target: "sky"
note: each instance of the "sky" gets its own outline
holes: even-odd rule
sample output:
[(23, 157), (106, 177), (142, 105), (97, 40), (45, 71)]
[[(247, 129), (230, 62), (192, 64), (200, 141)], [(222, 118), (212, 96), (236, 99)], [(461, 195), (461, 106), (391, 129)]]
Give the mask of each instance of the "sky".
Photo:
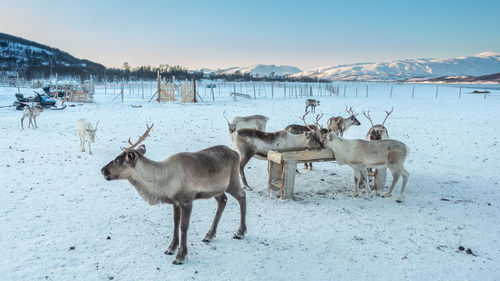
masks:
[(161, 64), (180, 65), (192, 69), (206, 67), (215, 69), (236, 66), (248, 66), (256, 64), (292, 65), (305, 70), (339, 64), (381, 61), (410, 58), (444, 58), (471, 55), (485, 51), (500, 52), (500, 0), (452, 1), (322, 1), (274, 1), (270, 0), (234, 1), (171, 1), (87, 0), (83, 1), (59, 0), (0, 0), (0, 31), (61, 49), (79, 58), (84, 58), (112, 67), (121, 67), (125, 61), (133, 67), (144, 65), (156, 66)]

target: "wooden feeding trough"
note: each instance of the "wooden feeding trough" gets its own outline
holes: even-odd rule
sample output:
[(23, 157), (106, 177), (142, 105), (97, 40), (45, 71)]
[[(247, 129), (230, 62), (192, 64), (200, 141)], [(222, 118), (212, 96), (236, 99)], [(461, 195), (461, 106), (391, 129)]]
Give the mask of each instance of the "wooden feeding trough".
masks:
[(268, 194), (273, 189), (280, 189), (280, 197), (283, 199), (288, 198), (292, 198), (293, 196), (295, 181), (295, 176), (297, 168), (297, 163), (335, 161), (335, 156), (332, 150), (328, 149), (323, 149), (321, 150), (315, 150), (293, 151), (285, 152), (269, 151), (267, 155), (268, 165), (268, 171), (269, 175), (268, 180)]

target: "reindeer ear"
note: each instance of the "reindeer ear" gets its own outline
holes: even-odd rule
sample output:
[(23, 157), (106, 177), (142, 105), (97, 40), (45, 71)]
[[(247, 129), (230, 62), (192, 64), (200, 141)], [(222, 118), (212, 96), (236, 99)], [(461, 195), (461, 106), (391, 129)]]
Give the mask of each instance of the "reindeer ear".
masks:
[(146, 152), (146, 148), (144, 144), (141, 145), (135, 150), (142, 155), (144, 155)]
[(135, 160), (136, 156), (134, 151), (130, 151), (126, 153), (125, 161), (129, 163), (133, 163)]

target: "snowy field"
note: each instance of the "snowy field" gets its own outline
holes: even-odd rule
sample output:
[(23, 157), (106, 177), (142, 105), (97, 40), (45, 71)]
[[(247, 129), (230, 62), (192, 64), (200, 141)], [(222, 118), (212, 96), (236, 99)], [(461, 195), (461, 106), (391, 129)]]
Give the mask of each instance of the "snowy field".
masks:
[[(410, 173), (405, 203), (396, 203), (394, 198), (375, 197), (371, 200), (349, 197), (353, 188), (352, 169), (332, 163), (317, 163), (312, 171), (298, 170), (294, 200), (281, 200), (267, 194), (267, 162), (253, 159), (247, 164), (246, 173), (252, 191), (247, 191), (247, 236), (242, 240), (231, 239), (239, 224), (239, 205), (230, 195), (214, 241), (209, 244), (201, 242), (215, 214), (215, 199), (195, 201), (188, 236), (188, 261), (182, 266), (170, 264), (173, 257), (164, 255), (173, 233), (172, 207), (168, 205), (149, 206), (127, 181), (105, 181), (99, 169), (117, 156), (129, 137), (134, 140), (145, 131), (147, 122), (156, 124), (145, 142), (148, 158), (162, 160), (177, 152), (198, 150), (215, 145), (231, 145), (222, 113), (225, 109), (230, 117), (257, 114), (269, 115), (268, 131), (279, 130), (292, 123), (301, 123), (305, 98), (284, 99), (281, 88), (271, 100), (269, 84), (256, 99), (233, 101), (225, 92), (219, 96), (215, 88), (215, 103), (200, 89), (205, 102), (197, 104), (165, 103), (148, 103), (149, 93), (144, 100), (139, 94), (127, 94), (123, 103), (99, 87), (93, 104), (78, 105), (59, 111), (45, 111), (38, 119), (39, 129), (20, 129), (21, 113), (13, 108), (0, 108), (0, 153), (4, 157), (1, 163), (0, 216), (0, 275), (2, 280), (318, 280), (500, 280), (500, 254), (500, 129), (500, 90), (494, 90), (486, 97), (470, 94), (472, 88), (462, 88), (462, 97), (458, 99), (459, 87), (439, 86), (439, 97), (435, 98), (436, 85), (415, 85), (415, 99), (411, 98), (413, 85), (394, 85), (393, 96), (389, 98), (390, 84), (369, 84), (370, 94), (366, 97), (365, 84), (359, 84), (358, 97), (354, 94), (355, 84), (349, 84), (346, 96), (338, 96), (318, 97), (322, 103), (315, 111), (327, 115), (345, 115), (344, 106), (352, 106), (356, 111), (369, 110), (375, 122), (382, 122), (386, 110), (395, 107), (386, 124), (391, 137), (407, 143), (411, 150), (405, 166)], [(84, 117), (94, 123), (100, 121), (93, 156), (79, 151), (75, 121)], [(370, 127), (368, 121), (360, 114), (361, 127), (351, 127), (344, 135), (348, 138), (363, 138)], [(1, 105), (11, 105), (17, 89), (0, 87)], [(458, 250), (459, 246), (470, 249), (474, 255)], [(401, 181), (394, 191), (399, 192)], [(131, 104), (143, 106), (134, 109)]]

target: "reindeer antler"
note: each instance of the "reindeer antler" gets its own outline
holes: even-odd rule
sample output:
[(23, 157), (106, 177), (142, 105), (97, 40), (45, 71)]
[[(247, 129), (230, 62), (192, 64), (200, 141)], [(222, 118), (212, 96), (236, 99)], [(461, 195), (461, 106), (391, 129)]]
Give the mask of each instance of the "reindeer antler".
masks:
[(316, 130), (314, 130), (310, 127), (308, 125), (306, 121), (305, 122), (305, 118), (309, 112), (308, 110), (303, 116), (301, 119), (303, 120), (305, 127), (309, 129), (309, 130), (313, 132)]
[(99, 120), (98, 120), (95, 126), (94, 130), (97, 130), (97, 127), (99, 123)]
[(389, 111), (385, 110), (386, 114), (386, 116), (383, 122), (382, 123), (382, 127), (389, 116), (393, 111), (393, 107), (392, 106), (391, 111)]
[(374, 125), (371, 118), (369, 114), (369, 110), (365, 112), (364, 109), (362, 112), (365, 117), (370, 121), (372, 129), (374, 126)]
[(223, 114), (223, 116), (227, 121), (229, 125), (230, 123), (227, 117), (226, 118), (227, 113), (224, 109)]
[(127, 152), (133, 149), (143, 141), (149, 134), (154, 124), (153, 124), (150, 126), (149, 127), (146, 123), (147, 128), (146, 132), (141, 136), (135, 144), (132, 143), (130, 138), (129, 137), (128, 142), (131, 146), (127, 148), (121, 147), (121, 149), (125, 152)]
[(351, 106), (348, 110), (346, 105), (346, 109), (347, 113), (351, 115), (352, 116), (356, 116), (359, 114), (356, 114), (352, 108)]

